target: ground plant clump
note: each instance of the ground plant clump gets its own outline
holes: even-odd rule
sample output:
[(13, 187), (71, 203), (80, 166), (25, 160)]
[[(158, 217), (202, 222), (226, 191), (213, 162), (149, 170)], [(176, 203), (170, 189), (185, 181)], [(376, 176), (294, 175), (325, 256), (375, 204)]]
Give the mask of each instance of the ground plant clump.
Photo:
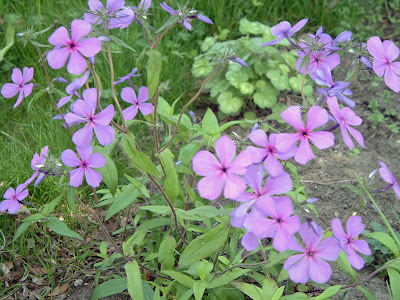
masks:
[[(379, 154), (367, 163), (362, 158), (375, 136), (364, 130), (368, 120), (372, 130), (383, 123), (392, 135), (398, 133), (396, 114), (390, 104), (396, 103), (400, 87), (399, 47), (392, 40), (375, 35), (360, 37), (348, 29), (331, 36), (320, 26), (315, 33), (303, 33), (310, 20), (306, 14), (294, 22), (280, 20), (271, 26), (242, 17), (238, 22), (238, 38), (231, 38), (225, 28), (201, 41), (195, 37), (196, 27), (216, 26), (213, 19), (189, 3), (142, 1), (134, 7), (122, 0), (89, 0), (85, 8), (79, 7), (77, 15), (65, 23), (17, 32), (10, 22), (5, 33), (6, 46), (0, 51), (0, 59), (7, 57), (16, 41), (32, 51), (31, 64), (19, 66), (3, 65), (8, 77), (0, 92), (6, 105), (33, 115), (39, 105), (45, 103), (48, 118), (38, 132), (55, 131), (59, 139), (57, 143), (42, 143), (46, 138), (26, 142), (41, 150), (31, 156), (26, 169), (1, 181), (0, 216), (7, 222), (1, 223), (1, 297), (5, 299), (85, 299), (83, 288), (90, 286), (89, 299), (207, 299), (400, 299), (400, 220), (395, 205), (383, 196), (400, 199), (400, 188), (395, 166)], [(333, 204), (338, 208), (332, 213), (319, 207), (326, 195), (309, 184), (332, 186), (343, 183), (345, 202)], [(383, 95), (384, 112), (378, 100), (362, 103), (353, 87), (360, 78), (382, 83), (376, 93)], [(363, 165), (364, 173), (351, 172), (352, 180), (337, 180), (343, 175), (318, 172), (325, 165), (346, 163), (350, 160)], [(185, 73), (193, 83), (190, 90), (174, 95), (174, 77)], [(191, 38), (201, 46), (182, 54), (172, 49)], [(174, 55), (189, 60), (174, 70), (168, 64)], [(384, 293), (368, 284), (378, 278), (385, 280)], [(134, 57), (117, 64), (119, 57)], [(252, 1), (254, 7), (263, 7), (263, 3)], [(125, 37), (134, 29), (135, 39)], [(374, 216), (372, 223), (366, 212)], [(14, 137), (1, 131), (10, 140)], [(370, 109), (366, 116), (364, 106)]]

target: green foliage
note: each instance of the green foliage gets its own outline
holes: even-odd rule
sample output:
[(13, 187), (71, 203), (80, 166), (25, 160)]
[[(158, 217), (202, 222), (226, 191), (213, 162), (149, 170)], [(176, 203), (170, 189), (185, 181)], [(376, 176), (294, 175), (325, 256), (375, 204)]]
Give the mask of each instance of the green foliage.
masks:
[(381, 100), (374, 99), (369, 102), (368, 107), (372, 110), (372, 114), (368, 116), (368, 120), (372, 121), (372, 128), (376, 129), (380, 124), (387, 127), (392, 133), (397, 134), (400, 132), (399, 128), (400, 124), (396, 119), (396, 115), (395, 108), (393, 105), (393, 101), (390, 100), (390, 93), (388, 90), (384, 90), (383, 95)]
[[(260, 47), (264, 42), (276, 39), (270, 33), (270, 27), (258, 22), (252, 22), (243, 17), (239, 23), (239, 31), (243, 36), (235, 40), (221, 41), (214, 37), (207, 37), (203, 42), (200, 50), (204, 52), (195, 58), (192, 69), (193, 77), (206, 77), (211, 73), (213, 64), (219, 54), (225, 52), (229, 49), (233, 50), (237, 56), (245, 60), (248, 66), (247, 68), (234, 62), (229, 65), (227, 71), (216, 75), (206, 85), (210, 92), (212, 98), (219, 106), (221, 112), (228, 115), (237, 115), (243, 110), (252, 110), (255, 104), (260, 108), (273, 109), (277, 104), (280, 93), (293, 90), (299, 94), (303, 76), (297, 74), (295, 67), (297, 55), (294, 51), (289, 51), (281, 46), (287, 46), (288, 42), (283, 41), (279, 44), (280, 52), (274, 47)], [(305, 96), (311, 96), (313, 91), (310, 85), (304, 88)]]

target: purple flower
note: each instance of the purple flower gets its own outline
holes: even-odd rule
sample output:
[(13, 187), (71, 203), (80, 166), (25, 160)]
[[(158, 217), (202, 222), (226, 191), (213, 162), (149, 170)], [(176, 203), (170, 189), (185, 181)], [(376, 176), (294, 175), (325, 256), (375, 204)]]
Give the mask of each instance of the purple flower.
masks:
[(299, 131), (298, 133), (284, 133), (276, 135), (276, 144), (278, 151), (285, 153), (299, 141), (301, 142), (294, 156), (295, 161), (301, 164), (305, 165), (307, 162), (315, 157), (308, 140), (312, 141), (314, 146), (320, 149), (325, 149), (334, 145), (334, 140), (335, 136), (331, 132), (323, 131), (313, 132), (313, 130), (327, 123), (329, 119), (327, 111), (321, 107), (315, 106), (311, 107), (307, 114), (306, 126), (303, 125), (300, 108), (296, 106), (292, 106), (281, 113), (281, 116), (286, 122)]
[(91, 71), (87, 71), (81, 78), (74, 79), (65, 89), (68, 94), (69, 95), (60, 99), (57, 105), (57, 108), (59, 108), (66, 104), (69, 101), (79, 88), (81, 88), (86, 82), (89, 76), (90, 72)]
[(72, 112), (66, 114), (64, 117), (69, 126), (86, 122), (85, 126), (77, 131), (73, 136), (72, 141), (78, 146), (89, 146), (93, 138), (93, 129), (99, 142), (102, 146), (109, 144), (113, 141), (115, 134), (115, 130), (109, 125), (114, 115), (114, 108), (112, 103), (96, 115), (95, 112), (97, 101), (97, 93), (95, 88), (91, 88), (83, 91), (83, 100), (78, 100), (70, 106), (72, 107)]
[(383, 180), (392, 185), (397, 196), (400, 201), (400, 187), (396, 179), (392, 174), (385, 163), (381, 161), (378, 160), (378, 162), (381, 166), (381, 168), (379, 168), (379, 173)]
[(301, 20), (292, 27), (290, 23), (286, 21), (283, 21), (276, 25), (271, 28), (271, 34), (276, 37), (278, 38), (274, 40), (263, 44), (260, 46), (267, 46), (274, 45), (280, 42), (283, 38), (288, 38), (298, 31), (303, 27), (304, 27), (308, 20), (307, 18)]
[(85, 175), (86, 180), (87, 184), (93, 187), (98, 187), (102, 181), (102, 177), (100, 173), (92, 168), (98, 168), (102, 167), (106, 164), (106, 160), (102, 154), (98, 153), (93, 153), (93, 147), (89, 145), (85, 147), (76, 147), (77, 151), (80, 157), (80, 159), (76, 156), (75, 152), (70, 149), (68, 149), (62, 152), (61, 157), (62, 160), (65, 165), (71, 167), (77, 167), (77, 168), (69, 172), (70, 176), (70, 186), (77, 187), (81, 185), (83, 180), (83, 175)]
[(82, 40), (83, 37), (90, 33), (91, 29), (91, 25), (89, 23), (82, 20), (73, 20), (71, 24), (71, 39), (69, 36), (68, 30), (64, 27), (60, 27), (49, 37), (48, 41), (50, 44), (55, 46), (55, 48), (47, 54), (47, 59), (51, 68), (56, 69), (62, 68), (66, 63), (69, 57), (67, 67), (68, 72), (77, 75), (83, 73), (87, 68), (87, 62), (84, 57), (92, 57), (101, 51), (101, 43), (98, 39), (93, 37)]
[(347, 221), (346, 225), (347, 235), (344, 231), (340, 221), (337, 217), (331, 221), (332, 231), (335, 237), (339, 240), (342, 250), (347, 254), (348, 260), (355, 269), (359, 270), (364, 267), (364, 262), (362, 258), (356, 253), (359, 252), (365, 255), (371, 255), (371, 251), (366, 241), (362, 240), (356, 240), (356, 237), (364, 230), (365, 226), (362, 222), (361, 217), (357, 216), (351, 216)]
[(191, 30), (191, 26), (190, 21), (191, 19), (196, 18), (208, 24), (214, 24), (209, 18), (200, 14), (196, 14), (196, 11), (192, 9), (193, 10), (188, 10), (186, 5), (183, 7), (176, 10), (173, 9), (164, 2), (160, 4), (162, 8), (173, 16), (177, 15), (178, 16), (179, 16), (181, 20), (177, 21), (181, 24), (183, 24), (183, 26), (189, 30)]
[(348, 132), (351, 134), (361, 147), (365, 147), (364, 144), (364, 140), (362, 134), (357, 130), (351, 127), (350, 125), (357, 126), (362, 124), (362, 119), (355, 114), (350, 108), (346, 107), (340, 109), (337, 99), (333, 98), (329, 98), (327, 101), (328, 106), (331, 113), (339, 125), (344, 143), (351, 149), (354, 149), (354, 144), (349, 135)]
[(131, 76), (132, 77), (136, 77), (141, 75), (140, 74), (136, 74), (137, 70), (138, 70), (137, 68), (133, 68), (131, 72), (125, 76), (121, 77), (119, 77), (119, 80), (114, 82), (114, 85), (118, 84), (116, 83), (121, 83), (127, 80), (129, 80), (130, 83), (130, 81)]
[(253, 162), (258, 164), (263, 161), (266, 169), (272, 176), (277, 177), (283, 172), (283, 168), (281, 164), (277, 159), (286, 160), (293, 156), (297, 149), (295, 145), (291, 148), (285, 153), (279, 152), (276, 147), (276, 138), (277, 134), (271, 134), (268, 141), (267, 135), (262, 129), (258, 129), (251, 132), (248, 138), (257, 145), (264, 148), (258, 148), (250, 145), (247, 149), (251, 154), (253, 158)]
[(246, 173), (247, 169), (252, 163), (252, 158), (249, 152), (245, 150), (238, 154), (234, 160), (233, 158), (236, 152), (236, 147), (233, 141), (224, 135), (215, 141), (215, 150), (218, 157), (219, 161), (208, 151), (199, 151), (193, 158), (193, 169), (197, 175), (206, 176), (200, 180), (197, 185), (200, 196), (205, 199), (214, 200), (219, 197), (224, 188), (224, 196), (230, 199), (234, 199), (241, 195), (244, 191), (246, 186), (244, 179), (236, 175), (243, 175)]
[(149, 103), (144, 103), (149, 100), (148, 87), (140, 87), (139, 92), (137, 98), (135, 91), (129, 87), (124, 87), (121, 92), (121, 97), (125, 102), (133, 104), (129, 107), (123, 110), (123, 115), (126, 120), (130, 120), (134, 119), (139, 109), (144, 116), (151, 114), (153, 110), (153, 104)]
[(294, 212), (290, 198), (286, 196), (272, 198), (267, 196), (262, 196), (263, 204), (262, 209), (259, 207), (251, 212), (251, 217), (246, 218), (244, 225), (247, 230), (252, 232), (257, 238), (265, 238), (267, 237), (274, 238), (273, 243), (273, 247), (277, 250), (281, 252), (288, 248), (290, 242), (293, 235), (300, 230), (301, 224), (299, 216), (291, 216)]
[[(338, 258), (340, 251), (339, 241), (333, 237), (328, 237), (321, 242), (322, 234), (318, 235), (308, 222), (304, 222), (301, 226), (299, 233), (304, 243), (305, 248), (299, 245), (297, 241), (294, 238), (289, 246), (290, 250), (302, 252), (301, 254), (297, 254), (292, 256), (287, 259), (282, 269), (288, 270), (290, 279), (296, 283), (306, 283), (310, 278), (317, 283), (324, 283), (329, 280), (332, 272), (330, 265), (325, 261), (334, 261)], [(322, 232), (322, 229), (317, 225), (318, 231)]]
[(101, 24), (104, 22), (100, 16), (104, 15), (103, 16), (108, 19), (108, 28), (110, 29), (119, 28), (123, 29), (130, 25), (134, 19), (135, 15), (131, 9), (124, 7), (125, 3), (125, 0), (107, 0), (105, 9), (103, 5), (100, 0), (89, 0), (88, 3), (91, 12), (85, 13), (84, 16), (84, 21), (93, 24)]
[(37, 177), (34, 186), (35, 187), (42, 181), (46, 174), (41, 172), (41, 169), (44, 165), (46, 161), (48, 152), (48, 146), (46, 146), (41, 150), (40, 157), (39, 154), (35, 153), (32, 160), (31, 161), (31, 168), (35, 171), (32, 176), (31, 179), (33, 182), (33, 179)]
[(15, 108), (22, 102), (23, 98), (28, 96), (31, 94), (33, 87), (33, 83), (26, 84), (33, 79), (34, 70), (33, 67), (29, 68), (25, 67), (23, 69), (23, 75), (20, 69), (14, 68), (12, 73), (11, 78), (14, 83), (8, 83), (4, 84), (1, 90), (1, 94), (6, 98), (11, 98), (15, 96), (19, 92), (18, 98), (16, 102), (13, 107)]
[(341, 82), (343, 81), (333, 82), (330, 68), (327, 65), (325, 68), (319, 69), (311, 74), (312, 79), (318, 84), (323, 86), (327, 86), (327, 88), (322, 88), (317, 90), (318, 94), (323, 94), (324, 101), (327, 98), (338, 98), (347, 105), (351, 107), (355, 107), (355, 102), (344, 95), (352, 95), (352, 92), (347, 88), (351, 82)]
[(380, 77), (384, 76), (384, 79), (387, 86), (397, 93), (400, 92), (400, 62), (392, 62), (399, 57), (399, 48), (391, 41), (386, 40), (382, 43), (381, 39), (376, 36), (369, 38), (367, 45), (367, 49), (372, 56), (374, 57), (373, 62), (373, 69), (376, 74)]
[(24, 183), (19, 185), (15, 190), (11, 187), (7, 189), (3, 196), (5, 200), (1, 202), (0, 203), (0, 211), (3, 212), (7, 211), (12, 214), (16, 213), (19, 210), (21, 206), (21, 201), (27, 197), (29, 193), (27, 189), (25, 188), (32, 182), (28, 180), (28, 181)]
[(337, 53), (331, 54), (327, 51), (312, 51), (310, 54), (310, 49), (304, 44), (300, 43), (299, 45), (303, 48), (303, 51), (298, 51), (299, 58), (296, 64), (296, 69), (301, 73), (303, 73), (305, 68), (305, 64), (303, 65), (301, 70), (299, 69), (305, 56), (309, 56), (310, 61), (309, 62), (308, 68), (306, 73), (315, 72), (320, 69), (328, 67), (331, 71), (335, 68), (340, 64), (340, 57)]

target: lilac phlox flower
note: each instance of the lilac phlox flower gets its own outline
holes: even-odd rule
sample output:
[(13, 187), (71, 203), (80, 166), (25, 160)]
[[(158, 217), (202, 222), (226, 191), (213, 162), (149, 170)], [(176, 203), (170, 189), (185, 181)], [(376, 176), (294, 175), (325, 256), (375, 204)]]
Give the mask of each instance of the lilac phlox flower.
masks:
[(371, 251), (366, 241), (362, 240), (357, 240), (356, 237), (364, 230), (365, 226), (362, 222), (361, 217), (357, 216), (351, 216), (347, 221), (346, 225), (347, 235), (344, 231), (340, 221), (337, 217), (331, 221), (332, 231), (335, 237), (339, 240), (341, 248), (346, 253), (349, 262), (355, 269), (359, 270), (364, 267), (364, 262), (362, 258), (357, 254), (357, 252), (361, 253), (365, 255), (371, 255)]
[(362, 134), (357, 130), (350, 126), (357, 126), (362, 124), (362, 119), (355, 114), (350, 108), (346, 107), (340, 109), (338, 102), (335, 98), (329, 98), (327, 101), (328, 106), (331, 113), (340, 127), (341, 132), (344, 143), (351, 149), (355, 148), (352, 140), (349, 135), (349, 131), (351, 134), (361, 147), (365, 147), (364, 144), (364, 140)]
[(78, 100), (71, 105), (72, 112), (66, 114), (64, 117), (69, 126), (86, 122), (86, 125), (82, 128), (75, 132), (72, 138), (73, 142), (78, 146), (83, 146), (90, 145), (93, 138), (93, 129), (99, 142), (102, 146), (109, 144), (113, 141), (115, 134), (115, 130), (109, 125), (114, 115), (114, 108), (112, 104), (108, 105), (107, 107), (97, 114), (95, 114), (95, 111), (97, 103), (97, 92), (95, 88), (91, 88), (83, 91), (83, 100)]
[(186, 5), (183, 7), (178, 8), (178, 10), (173, 9), (164, 2), (160, 4), (162, 8), (173, 16), (177, 15), (178, 16), (179, 16), (181, 20), (177, 21), (181, 24), (183, 24), (183, 26), (189, 30), (191, 30), (191, 25), (190, 20), (194, 18), (196, 18), (208, 24), (215, 24), (209, 18), (203, 15), (195, 13), (198, 11), (192, 9), (190, 10), (189, 10)]
[(320, 149), (325, 149), (333, 146), (335, 137), (333, 133), (325, 131), (312, 131), (328, 122), (329, 118), (326, 110), (317, 106), (312, 106), (308, 112), (307, 115), (306, 125), (304, 126), (301, 115), (301, 111), (299, 107), (295, 106), (292, 106), (281, 113), (281, 116), (286, 122), (299, 131), (298, 133), (286, 133), (278, 134), (275, 139), (278, 152), (279, 151), (285, 153), (299, 141), (301, 142), (294, 156), (295, 161), (304, 165), (309, 161), (315, 157), (310, 145), (309, 140), (311, 140), (314, 146)]
[(130, 120), (134, 119), (139, 109), (144, 116), (151, 114), (153, 110), (153, 104), (149, 103), (144, 103), (149, 100), (148, 87), (140, 87), (138, 94), (138, 97), (136, 97), (136, 93), (133, 89), (129, 87), (124, 87), (121, 92), (121, 97), (126, 103), (134, 104), (123, 110), (123, 115), (126, 120)]
[(135, 16), (134, 12), (130, 8), (124, 7), (125, 3), (125, 0), (107, 0), (105, 9), (103, 5), (100, 0), (89, 0), (88, 3), (90, 10), (89, 12), (84, 14), (84, 21), (93, 24), (102, 24), (104, 19), (108, 20), (108, 29), (121, 28), (121, 29), (125, 28), (131, 24)]
[(380, 77), (384, 76), (384, 79), (387, 86), (397, 93), (400, 92), (400, 62), (392, 62), (399, 57), (399, 48), (391, 41), (386, 40), (382, 42), (380, 38), (376, 36), (370, 38), (367, 42), (367, 48), (369, 52), (373, 57), (373, 69), (376, 74)]
[(329, 51), (322, 51), (322, 50), (310, 52), (309, 46), (299, 42), (299, 46), (303, 48), (303, 51), (298, 50), (298, 54), (300, 58), (298, 60), (296, 64), (296, 68), (300, 73), (304, 73), (305, 67), (304, 63), (300, 71), (300, 66), (302, 65), (303, 59), (308, 55), (310, 60), (306, 73), (315, 72), (320, 69), (328, 67), (331, 71), (335, 68), (340, 64), (340, 56), (336, 53), (333, 54)]
[(34, 187), (35, 187), (43, 180), (46, 175), (45, 173), (41, 172), (41, 169), (44, 165), (46, 161), (48, 153), (48, 146), (46, 146), (42, 148), (40, 155), (37, 153), (35, 153), (31, 161), (31, 168), (35, 171), (32, 176), (31, 178), (32, 182), (37, 176), (36, 182), (35, 180)]
[(271, 34), (276, 37), (278, 38), (274, 40), (263, 44), (260, 46), (267, 46), (274, 45), (278, 43), (283, 39), (285, 38), (289, 39), (292, 35), (298, 31), (303, 27), (304, 27), (308, 20), (307, 18), (301, 20), (292, 27), (290, 23), (286, 21), (283, 21), (279, 23), (271, 28)]
[(341, 82), (343, 81), (333, 82), (331, 71), (327, 65), (325, 68), (319, 69), (311, 74), (312, 79), (318, 84), (324, 86), (328, 86), (325, 88), (321, 88), (316, 91), (324, 96), (324, 100), (331, 97), (338, 98), (347, 105), (351, 107), (355, 107), (355, 102), (344, 95), (352, 95), (352, 92), (347, 88), (352, 82)]
[(350, 31), (343, 31), (345, 32), (341, 32), (333, 41), (333, 45), (338, 45), (336, 44), (341, 43), (349, 41), (352, 37), (352, 32)]
[(260, 200), (262, 199), (263, 205), (255, 210), (251, 217), (246, 218), (244, 225), (245, 228), (259, 238), (268, 238), (266, 237), (274, 238), (273, 243), (273, 247), (277, 250), (281, 252), (288, 248), (290, 242), (293, 235), (300, 230), (301, 224), (299, 216), (291, 216), (294, 212), (290, 198), (286, 196), (274, 197), (263, 196)]
[(28, 181), (22, 184), (18, 185), (18, 186), (15, 190), (11, 187), (7, 189), (3, 196), (4, 200), (0, 203), (0, 211), (3, 212), (7, 211), (12, 214), (16, 213), (19, 209), (20, 209), (22, 200), (26, 198), (27, 197), (29, 193), (28, 189), (25, 188), (30, 184), (31, 180), (28, 180)]
[(392, 174), (385, 163), (381, 161), (378, 160), (379, 165), (380, 163), (381, 168), (379, 168), (379, 173), (383, 180), (392, 185), (397, 196), (400, 201), (400, 187), (396, 179)]
[(82, 20), (73, 20), (71, 24), (71, 38), (69, 35), (68, 30), (64, 27), (60, 27), (49, 37), (48, 42), (56, 47), (47, 54), (48, 63), (52, 69), (59, 69), (63, 67), (69, 58), (67, 66), (67, 71), (72, 74), (79, 75), (87, 69), (87, 62), (84, 57), (92, 57), (101, 51), (101, 43), (96, 37), (91, 37), (83, 40), (82, 38), (91, 32), (91, 24)]
[(131, 77), (135, 77), (140, 76), (140, 74), (136, 74), (137, 70), (138, 70), (137, 68), (133, 68), (131, 72), (125, 76), (121, 77), (119, 77), (119, 80), (115, 81), (114, 84), (115, 86), (117, 83), (121, 83), (127, 80), (131, 83), (130, 80)]
[(318, 40), (321, 36), (323, 33), (323, 27), (320, 27), (316, 32), (315, 36), (314, 34), (308, 34), (310, 37), (316, 40)]
[[(305, 221), (301, 226), (299, 233), (304, 243), (305, 247), (304, 249), (295, 239), (292, 239), (288, 247), (290, 250), (302, 252), (301, 254), (296, 254), (288, 258), (282, 268), (288, 271), (290, 279), (296, 283), (305, 283), (310, 279), (318, 283), (324, 283), (328, 281), (332, 273), (331, 266), (325, 261), (334, 261), (338, 258), (340, 251), (339, 241), (333, 237), (328, 237), (321, 241), (322, 235), (318, 235), (312, 227)], [(318, 231), (322, 232), (322, 229), (318, 226)]]
[[(64, 97), (60, 99), (57, 105), (57, 108), (59, 108), (63, 106), (71, 99), (74, 94), (76, 95), (76, 91), (84, 85), (89, 77), (90, 71), (87, 71), (82, 77), (75, 79), (66, 87), (65, 91), (67, 92), (68, 96)], [(80, 97), (79, 95), (76, 96)]]
[(70, 186), (77, 187), (81, 185), (83, 180), (84, 174), (86, 179), (87, 184), (93, 187), (98, 187), (102, 181), (102, 177), (100, 173), (92, 168), (101, 168), (106, 164), (106, 160), (102, 154), (98, 153), (93, 153), (93, 147), (89, 145), (84, 147), (78, 147), (76, 148), (80, 158), (80, 160), (72, 149), (68, 149), (62, 152), (61, 157), (62, 162), (67, 166), (72, 167), (77, 167), (77, 168), (69, 172), (70, 176)]
[(257, 164), (263, 162), (266, 169), (272, 176), (277, 177), (283, 172), (283, 168), (281, 164), (277, 159), (286, 160), (292, 157), (295, 153), (297, 149), (294, 144), (286, 153), (279, 152), (276, 147), (276, 134), (271, 134), (269, 137), (269, 141), (267, 135), (262, 129), (258, 129), (251, 132), (248, 138), (254, 143), (259, 146), (264, 148), (258, 148), (250, 145), (247, 149), (251, 154), (253, 158), (253, 163)]
[(11, 76), (11, 80), (15, 83), (8, 83), (4, 84), (1, 90), (2, 96), (6, 98), (11, 98), (15, 96), (19, 92), (17, 100), (13, 107), (15, 108), (22, 102), (23, 98), (28, 96), (31, 94), (33, 87), (33, 83), (27, 83), (32, 80), (34, 72), (34, 67), (29, 68), (25, 67), (23, 69), (23, 73), (21, 73), (21, 70), (17, 68), (14, 68)]
[(224, 189), (224, 198), (234, 199), (240, 196), (244, 191), (246, 187), (245, 180), (238, 176), (246, 173), (247, 169), (252, 163), (252, 158), (250, 153), (245, 150), (241, 152), (234, 158), (236, 151), (236, 147), (233, 141), (229, 137), (223, 136), (216, 140), (215, 145), (215, 150), (219, 161), (215, 157), (210, 151), (199, 151), (193, 158), (193, 169), (195, 173), (201, 176), (206, 176), (199, 181), (197, 186), (200, 196), (205, 199), (214, 200), (218, 198)]

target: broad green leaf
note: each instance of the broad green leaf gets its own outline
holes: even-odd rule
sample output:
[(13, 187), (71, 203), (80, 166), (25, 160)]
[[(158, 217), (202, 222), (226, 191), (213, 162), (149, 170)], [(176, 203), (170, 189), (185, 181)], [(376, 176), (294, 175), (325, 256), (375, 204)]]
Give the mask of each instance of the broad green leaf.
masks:
[(76, 196), (77, 188), (69, 185), (66, 188), (67, 197), (67, 201), (70, 209), (74, 212), (75, 212), (76, 204)]
[(228, 91), (221, 93), (217, 99), (218, 104), (221, 111), (222, 112), (229, 115), (235, 115), (239, 114), (243, 104), (241, 99), (237, 97), (234, 97), (232, 93), (233, 92)]
[(102, 241), (99, 247), (100, 253), (100, 255), (99, 256), (104, 259), (107, 259), (107, 245), (105, 241)]
[(41, 214), (45, 216), (46, 216), (53, 211), (56, 206), (57, 206), (60, 201), (62, 197), (62, 195), (59, 195), (58, 197), (45, 205), (44, 206), (42, 210), (41, 209)]
[(143, 292), (144, 300), (153, 300), (155, 296), (153, 289), (146, 281), (142, 280)]
[(127, 154), (130, 159), (134, 164), (137, 168), (152, 175), (156, 177), (160, 177), (160, 175), (156, 167), (148, 156), (142, 152), (141, 152), (136, 149), (134, 137), (132, 133), (130, 132), (123, 137), (121, 141), (121, 145), (124, 150)]
[(140, 190), (145, 197), (150, 198), (150, 195), (145, 185), (140, 182), (134, 178), (126, 174), (123, 175), (135, 186)]
[(246, 82), (242, 82), (240, 85), (240, 92), (244, 95), (252, 95), (255, 89), (254, 85), (250, 84), (252, 83)]
[(12, 47), (14, 43), (15, 29), (10, 23), (8, 23), (5, 35), (5, 39), (4, 39), (6, 43), (5, 47), (0, 50), (0, 60), (1, 62), (4, 58), (8, 50)]
[(181, 267), (186, 267), (202, 259), (212, 255), (224, 244), (228, 236), (229, 230), (229, 225), (225, 223), (221, 223), (206, 233), (192, 240), (183, 252), (180, 257), (178, 264)]
[(304, 293), (299, 292), (291, 295), (281, 297), (280, 300), (305, 300), (310, 298)]
[(274, 279), (268, 278), (267, 278), (263, 280), (262, 285), (262, 289), (265, 291), (268, 298), (269, 299), (271, 299), (278, 289), (278, 286)]
[(119, 279), (112, 279), (102, 283), (95, 288), (91, 296), (91, 300), (96, 300), (109, 296), (121, 293), (127, 289), (127, 281), (124, 277)]
[(114, 42), (118, 45), (122, 47), (126, 48), (134, 52), (136, 52), (133, 48), (128, 45), (123, 41), (116, 37), (112, 35), (107, 36)]
[(232, 71), (231, 70), (225, 73), (225, 77), (229, 82), (234, 87), (239, 89), (242, 82), (248, 82), (249, 78), (248, 74), (245, 72), (244, 71), (240, 72)]
[(99, 146), (95, 146), (93, 152), (102, 154), (106, 160), (106, 162), (105, 166), (96, 169), (102, 176), (102, 178), (104, 182), (107, 186), (113, 196), (115, 195), (118, 185), (118, 173), (117, 168), (114, 162), (111, 158), (106, 152), (104, 148)]
[(263, 34), (267, 31), (271, 30), (269, 29), (271, 28), (259, 22), (255, 22), (249, 21), (245, 18), (242, 18), (239, 23), (239, 30), (243, 35), (252, 34), (256, 35)]
[(281, 299), (282, 295), (284, 291), (285, 286), (282, 286), (278, 289), (277, 289), (271, 299), (272, 300), (277, 300)]
[(174, 163), (173, 158), (173, 154), (168, 148), (161, 152), (159, 156), (161, 162), (163, 165), (166, 173), (166, 177), (164, 185), (165, 189), (165, 192), (170, 200), (171, 201), (172, 201), (178, 196), (179, 192), (179, 182), (178, 177)]
[(213, 268), (213, 263), (206, 260), (203, 260), (199, 263), (195, 264), (200, 278), (200, 280), (207, 282), (209, 278), (208, 278)]
[(341, 285), (335, 285), (337, 286), (332, 286), (326, 289), (323, 293), (313, 299), (317, 300), (320, 300), (329, 299), (339, 291), (341, 287)]
[(212, 136), (213, 136), (218, 129), (219, 128), (218, 121), (218, 120), (215, 115), (210, 108), (208, 108), (202, 121), (202, 128), (204, 132)]
[(357, 280), (357, 275), (356, 273), (348, 261), (347, 256), (342, 250), (337, 261), (337, 263), (340, 269), (351, 276), (355, 283)]
[(242, 282), (232, 282), (232, 286), (233, 285), (238, 289), (248, 296), (251, 297), (252, 300), (269, 300), (267, 295), (265, 291), (255, 285)]
[(33, 222), (25, 222), (21, 224), (18, 229), (15, 233), (13, 238), (13, 242), (17, 240), (18, 238), (19, 237), (26, 231), (31, 224)]
[(77, 233), (69, 228), (65, 223), (54, 217), (49, 217), (48, 220), (47, 224), (49, 228), (53, 230), (56, 233), (65, 236), (75, 238), (82, 240), (84, 239)]
[(175, 250), (176, 244), (174, 237), (169, 234), (165, 236), (159, 247), (158, 258), (158, 262), (160, 263), (164, 263), (172, 254), (172, 257)]
[(233, 270), (232, 270), (225, 273), (219, 277), (218, 278), (214, 278), (208, 285), (209, 290), (210, 289), (219, 287), (224, 285), (230, 283), (237, 278), (252, 270), (246, 269), (242, 269), (238, 268)]
[(393, 299), (400, 299), (400, 275), (398, 271), (390, 267), (390, 264), (389, 267), (387, 269), (390, 281), (390, 285), (391, 291), (392, 291)]
[(202, 57), (195, 60), (192, 67), (192, 73), (194, 77), (207, 77), (213, 71), (213, 67), (210, 63), (210, 61), (206, 58)]
[(267, 108), (271, 109), (277, 102), (279, 94), (279, 91), (275, 88), (268, 82), (260, 89), (258, 89), (256, 93), (254, 93), (253, 97), (253, 101), (261, 108)]
[(142, 281), (140, 271), (138, 264), (135, 260), (128, 262), (125, 266), (125, 270), (127, 277), (127, 285), (128, 291), (132, 299), (143, 300), (144, 298), (143, 292)]
[(389, 249), (395, 256), (395, 257), (399, 257), (399, 250), (391, 236), (388, 235), (388, 234), (381, 232), (373, 232), (366, 235), (369, 236), (367, 237), (377, 240)]
[(155, 92), (158, 85), (162, 66), (162, 58), (161, 53), (156, 50), (151, 50), (151, 49), (146, 53), (149, 57), (147, 64), (147, 83), (149, 95), (150, 100), (152, 98)]
[(199, 280), (197, 282), (196, 280), (194, 284), (193, 285), (193, 290), (195, 297), (196, 300), (199, 300), (203, 299), (203, 295), (205, 290), (207, 287), (207, 283), (203, 281)]
[(199, 151), (200, 147), (201, 146), (197, 143), (192, 143), (194, 142), (190, 143), (181, 147), (179, 152), (178, 161), (183, 161), (181, 162), (185, 165), (189, 165), (191, 161), (195, 154)]
[(169, 218), (155, 218), (150, 220), (149, 220), (142, 223), (141, 224), (136, 230), (136, 231), (141, 230), (147, 230), (171, 224), (171, 219)]
[(135, 201), (141, 194), (140, 190), (138, 188), (131, 184), (129, 184), (118, 195), (114, 200), (107, 213), (105, 220), (107, 220), (117, 213), (125, 208)]
[(272, 84), (276, 89), (281, 90), (285, 90), (289, 89), (289, 80), (288, 76), (284, 73), (277, 69), (271, 69), (273, 70), (268, 70), (266, 73), (267, 76), (270, 80)]
[(168, 270), (162, 270), (163, 273), (169, 276), (180, 283), (189, 288), (192, 288), (195, 282), (195, 280), (194, 280), (188, 276), (176, 271)]
[[(289, 79), (289, 83), (291, 88), (298, 93), (301, 93), (301, 87), (303, 79), (303, 75), (299, 74), (298, 73), (296, 77), (292, 77)], [(305, 84), (303, 90), (305, 96), (312, 96), (313, 92), (313, 88), (312, 87), (309, 83), (310, 83), (310, 80), (306, 79), (305, 82)]]

